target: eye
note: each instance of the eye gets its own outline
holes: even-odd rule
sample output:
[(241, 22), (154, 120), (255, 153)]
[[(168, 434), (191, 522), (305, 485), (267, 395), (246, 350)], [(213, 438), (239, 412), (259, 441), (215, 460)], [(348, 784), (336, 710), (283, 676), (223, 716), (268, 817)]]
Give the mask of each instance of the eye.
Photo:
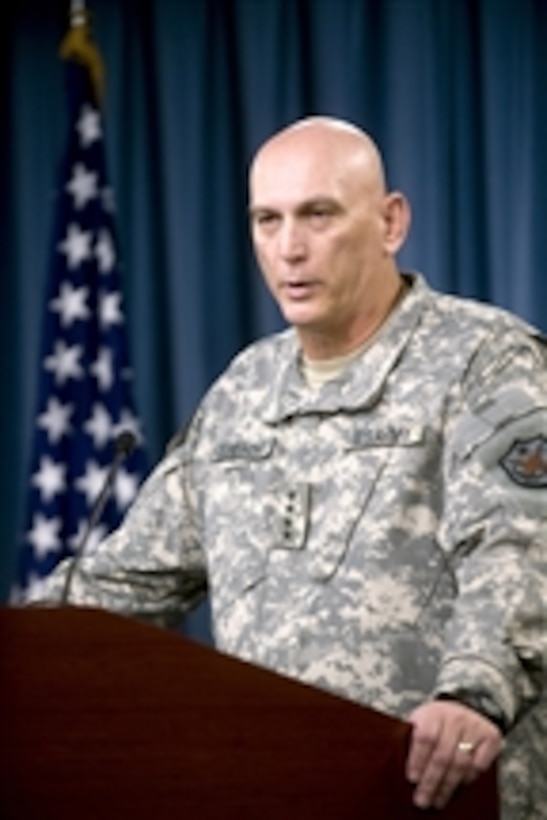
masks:
[(307, 220), (312, 227), (319, 228), (325, 227), (331, 220), (335, 214), (336, 210), (333, 205), (327, 202), (316, 202), (310, 204), (306, 209), (305, 215)]
[(258, 211), (252, 215), (252, 222), (254, 227), (269, 233), (273, 232), (279, 224), (280, 218), (279, 214), (273, 211)]
[(310, 215), (312, 218), (321, 219), (327, 218), (330, 214), (330, 211), (326, 207), (322, 206), (317, 206), (310, 211)]

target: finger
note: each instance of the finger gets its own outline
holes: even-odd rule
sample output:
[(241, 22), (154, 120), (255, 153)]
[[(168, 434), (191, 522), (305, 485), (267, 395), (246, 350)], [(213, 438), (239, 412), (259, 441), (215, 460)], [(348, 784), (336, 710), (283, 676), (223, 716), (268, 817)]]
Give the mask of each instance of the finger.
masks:
[(430, 758), (438, 739), (438, 731), (425, 731), (416, 724), (413, 729), (409, 751), (407, 756), (406, 769), (406, 776), (410, 783), (418, 783), (427, 767)]
[(414, 799), (415, 804), (421, 808), (433, 806), (438, 809), (444, 807), (458, 786), (465, 781), (472, 763), (472, 753), (461, 751), (453, 741), (449, 745), (447, 742), (439, 743), (433, 752), (415, 790)]
[(489, 768), (503, 747), (503, 742), (501, 737), (491, 741), (487, 740), (480, 741), (474, 749), (471, 760), (472, 764), (469, 768), (465, 780), (466, 784), (472, 782), (481, 774)]
[(475, 749), (462, 748), (461, 741), (456, 747), (453, 754), (451, 762), (445, 770), (444, 774), (439, 782), (436, 790), (431, 799), (431, 805), (437, 809), (443, 809), (452, 797), (454, 793), (461, 785), (472, 781), (477, 775), (475, 764)]

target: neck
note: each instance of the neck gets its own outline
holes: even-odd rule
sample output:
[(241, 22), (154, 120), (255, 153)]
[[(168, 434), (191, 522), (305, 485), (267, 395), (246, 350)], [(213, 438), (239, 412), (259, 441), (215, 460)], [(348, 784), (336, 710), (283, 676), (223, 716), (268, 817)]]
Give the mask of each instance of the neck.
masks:
[(382, 296), (381, 302), (375, 305), (360, 316), (357, 328), (346, 323), (340, 328), (340, 332), (330, 329), (321, 331), (308, 328), (297, 329), (303, 354), (310, 361), (324, 361), (340, 357), (345, 357), (362, 348), (370, 342), (399, 304), (407, 289), (407, 283), (404, 277), (397, 272), (395, 276), (391, 279)]

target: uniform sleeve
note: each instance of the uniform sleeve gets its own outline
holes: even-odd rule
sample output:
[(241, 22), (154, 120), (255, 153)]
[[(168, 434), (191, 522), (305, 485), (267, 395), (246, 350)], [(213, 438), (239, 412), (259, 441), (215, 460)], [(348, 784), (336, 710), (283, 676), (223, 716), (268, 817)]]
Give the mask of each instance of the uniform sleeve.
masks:
[[(198, 602), (206, 593), (206, 574), (194, 513), (191, 482), (189, 476), (190, 444), (186, 442), (171, 449), (145, 482), (121, 526), (78, 563), (70, 584), (70, 604), (95, 606), (168, 626), (178, 623), (185, 612)], [(33, 590), (26, 603), (60, 603), (66, 576), (72, 559), (67, 559), (58, 566), (54, 572)]]
[(445, 507), (440, 541), (452, 564), (457, 585), (457, 596), (446, 634), (445, 651), (435, 694), (473, 693), (496, 705), (508, 726), (512, 726), (539, 697), (546, 664), (547, 596), (547, 390), (545, 353), (541, 342), (509, 335), (504, 338), (492, 339), (479, 351), (454, 402), (447, 430), (444, 482)]

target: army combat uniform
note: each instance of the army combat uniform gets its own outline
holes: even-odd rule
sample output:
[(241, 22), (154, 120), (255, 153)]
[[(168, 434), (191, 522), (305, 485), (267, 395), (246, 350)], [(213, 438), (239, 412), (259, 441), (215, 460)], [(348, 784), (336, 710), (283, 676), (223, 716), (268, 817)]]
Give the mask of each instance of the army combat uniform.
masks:
[[(209, 589), (215, 640), (220, 650), (382, 710), (403, 716), (430, 696), (453, 695), (471, 703), (508, 732), (502, 763), (503, 820), (547, 819), (547, 719), (540, 693), (546, 658), (547, 442), (547, 392), (546, 347), (525, 323), (496, 308), (433, 292), (420, 275), (413, 275), (408, 292), (362, 355), (333, 380), (313, 391), (302, 377), (297, 336), (292, 328), (255, 344), (241, 353), (205, 396), (187, 433), (151, 474), (121, 528), (81, 562), (73, 580), (71, 599), (171, 625)], [(57, 598), (64, 579), (62, 567), (45, 582), (41, 598)]]

